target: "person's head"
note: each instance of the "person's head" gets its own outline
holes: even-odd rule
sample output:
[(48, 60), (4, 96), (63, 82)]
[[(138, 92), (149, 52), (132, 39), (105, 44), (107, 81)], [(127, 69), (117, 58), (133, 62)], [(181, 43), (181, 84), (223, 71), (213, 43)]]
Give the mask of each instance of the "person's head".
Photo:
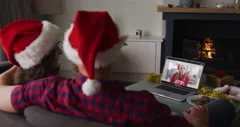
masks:
[(64, 40), (63, 45), (63, 50), (68, 59), (77, 65), (79, 72), (88, 77), (88, 79), (83, 85), (82, 89), (84, 94), (88, 95), (92, 95), (97, 93), (100, 89), (100, 83), (96, 80), (103, 79), (107, 74), (110, 78), (110, 67), (112, 63), (116, 60), (124, 41), (125, 37), (122, 38), (122, 41), (119, 37), (118, 29), (110, 16), (107, 12), (96, 12), (78, 11), (74, 21), (70, 28), (66, 31)]
[(178, 65), (178, 69), (180, 73), (181, 74), (185, 74), (186, 70), (186, 67), (184, 65), (180, 64)]
[(5, 26), (0, 32), (0, 38), (1, 44), (3, 48), (9, 61), (14, 65), (16, 65), (20, 68), (15, 75), (14, 84), (23, 84), (29, 81), (34, 80), (41, 78), (58, 74), (59, 69), (58, 56), (61, 52), (58, 46), (59, 42), (60, 28), (55, 25), (47, 21), (27, 20), (17, 20)]

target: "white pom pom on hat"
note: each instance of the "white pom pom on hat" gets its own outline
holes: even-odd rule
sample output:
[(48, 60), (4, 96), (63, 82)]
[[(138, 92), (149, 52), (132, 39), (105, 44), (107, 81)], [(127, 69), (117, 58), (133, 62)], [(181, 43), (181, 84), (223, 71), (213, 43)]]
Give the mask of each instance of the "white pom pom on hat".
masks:
[(87, 79), (87, 81), (85, 81), (82, 87), (82, 90), (84, 94), (88, 96), (93, 95), (99, 92), (101, 88), (101, 85), (99, 81), (95, 80)]

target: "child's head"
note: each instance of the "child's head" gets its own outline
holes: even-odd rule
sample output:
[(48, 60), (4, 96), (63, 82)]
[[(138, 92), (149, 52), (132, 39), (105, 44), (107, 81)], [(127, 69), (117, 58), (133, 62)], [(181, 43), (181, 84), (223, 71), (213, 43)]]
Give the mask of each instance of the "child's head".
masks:
[(58, 73), (59, 66), (58, 59), (59, 54), (61, 54), (61, 51), (58, 46), (59, 42), (59, 38), (60, 30), (57, 26), (47, 21), (40, 21), (34, 20), (28, 19), (30, 20), (17, 20), (5, 26), (0, 32), (1, 45), (8, 59), (13, 65), (17, 65), (20, 68), (15, 77), (16, 81), (15, 83), (18, 84), (24, 83), (28, 81), (37, 79), (49, 76)]

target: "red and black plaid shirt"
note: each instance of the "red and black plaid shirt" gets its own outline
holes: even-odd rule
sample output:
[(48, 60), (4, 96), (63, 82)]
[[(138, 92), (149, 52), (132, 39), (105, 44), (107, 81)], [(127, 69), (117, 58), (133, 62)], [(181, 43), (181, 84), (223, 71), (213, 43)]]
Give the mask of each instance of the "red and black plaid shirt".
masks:
[(45, 78), (30, 82), (24, 85), (18, 87), (14, 89), (11, 95), (11, 101), (13, 106), (17, 111), (21, 112), (25, 108), (30, 105), (39, 105), (43, 108), (48, 109), (54, 112), (69, 116), (74, 116), (83, 119), (93, 120), (101, 123), (116, 126), (145, 126), (168, 127), (172, 126), (177, 127), (188, 127), (189, 125), (186, 120), (182, 117), (178, 116), (172, 116), (169, 108), (165, 105), (158, 102), (152, 94), (146, 91), (126, 91), (123, 86), (121, 82), (115, 81), (101, 81), (102, 87), (100, 93), (94, 96), (85, 96), (81, 89), (83, 82), (85, 82), (87, 78), (80, 74), (78, 74), (75, 80), (71, 79), (67, 79), (60, 77), (51, 77)]

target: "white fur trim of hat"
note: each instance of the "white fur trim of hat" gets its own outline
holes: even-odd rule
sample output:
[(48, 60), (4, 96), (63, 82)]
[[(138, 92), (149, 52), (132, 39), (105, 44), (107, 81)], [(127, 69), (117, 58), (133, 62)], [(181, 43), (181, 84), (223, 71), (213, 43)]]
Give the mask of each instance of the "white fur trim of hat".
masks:
[(43, 25), (42, 31), (41, 32), (39, 36), (28, 46), (24, 50), (19, 53), (15, 54), (15, 58), (16, 60), (22, 68), (27, 69), (28, 69), (40, 63), (45, 56), (49, 54), (56, 45), (58, 43), (58, 39), (60, 34), (60, 28), (53, 24), (47, 21), (42, 21)]
[[(111, 64), (117, 60), (117, 57), (120, 52), (122, 46), (126, 39), (126, 36), (120, 38), (120, 42), (116, 44), (110, 49), (107, 50), (103, 52), (99, 52), (97, 55), (94, 66), (95, 66), (95, 69), (99, 69), (101, 67), (106, 67)], [(70, 28), (66, 31), (64, 39), (63, 48), (63, 50), (67, 58), (74, 63), (78, 65), (82, 65), (82, 62), (78, 55), (78, 53), (71, 45), (68, 38), (69, 38), (71, 32), (74, 26), (75, 25), (71, 24)]]

